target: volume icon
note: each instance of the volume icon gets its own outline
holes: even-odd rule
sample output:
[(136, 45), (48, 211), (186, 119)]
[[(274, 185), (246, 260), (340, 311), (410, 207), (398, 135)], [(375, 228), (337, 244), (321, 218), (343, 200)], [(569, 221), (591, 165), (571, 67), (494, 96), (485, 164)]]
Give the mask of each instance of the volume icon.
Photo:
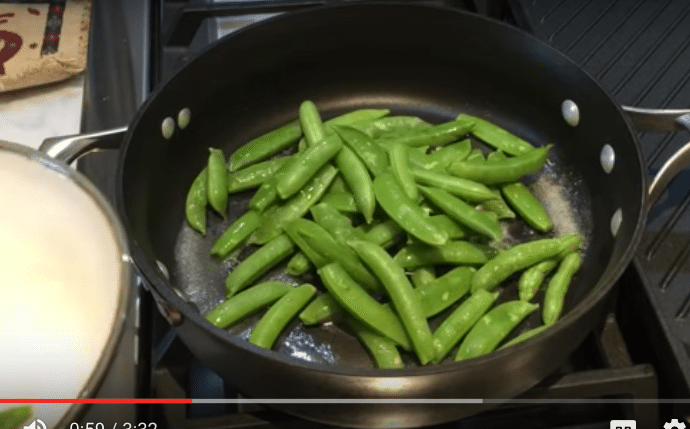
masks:
[(25, 429), (46, 429), (46, 425), (42, 420), (38, 419), (37, 419), (30, 424), (23, 427)]

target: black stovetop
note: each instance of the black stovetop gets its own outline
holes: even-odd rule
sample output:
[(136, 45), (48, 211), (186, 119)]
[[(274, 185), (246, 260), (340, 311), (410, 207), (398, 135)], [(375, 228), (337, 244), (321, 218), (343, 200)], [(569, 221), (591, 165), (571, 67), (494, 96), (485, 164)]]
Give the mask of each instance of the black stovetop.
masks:
[[(690, 417), (689, 404), (653, 403), (620, 404), (611, 398), (690, 398), (690, 285), (688, 258), (690, 254), (690, 213), (686, 211), (690, 198), (688, 171), (681, 173), (652, 212), (637, 256), (621, 280), (615, 311), (558, 372), (523, 397), (526, 403), (509, 405), (441, 427), (471, 427), (607, 427), (611, 418), (636, 418), (640, 427), (661, 427), (665, 421)], [(645, 107), (690, 108), (690, 9), (686, 0), (549, 1), (525, 0), (448, 0), (434, 2), (467, 9), (520, 26), (565, 53), (600, 81), (623, 104)], [(174, 72), (217, 35), (215, 15), (273, 12), (283, 0), (267, 1), (230, 2), (245, 9), (231, 12), (227, 2), (209, 10), (201, 1), (94, 2), (88, 78), (82, 131), (86, 132), (126, 125), (153, 86)], [(160, 317), (147, 292), (137, 285), (138, 298), (137, 322), (131, 325), (133, 348), (137, 362), (130, 390), (142, 397), (232, 397), (239, 394), (193, 358)], [(138, 420), (157, 419), (171, 427), (325, 427), (304, 422), (260, 406), (220, 404), (195, 405), (143, 406), (129, 410)], [(640, 134), (640, 144), (652, 176), (673, 151), (688, 140), (687, 133)], [(106, 152), (87, 156), (78, 166), (109, 196), (113, 196), (116, 154)], [(589, 397), (600, 401), (583, 404), (555, 404), (556, 399)], [(291, 7), (312, 1), (288, 1)], [(127, 359), (121, 359), (123, 367), (132, 363)]]

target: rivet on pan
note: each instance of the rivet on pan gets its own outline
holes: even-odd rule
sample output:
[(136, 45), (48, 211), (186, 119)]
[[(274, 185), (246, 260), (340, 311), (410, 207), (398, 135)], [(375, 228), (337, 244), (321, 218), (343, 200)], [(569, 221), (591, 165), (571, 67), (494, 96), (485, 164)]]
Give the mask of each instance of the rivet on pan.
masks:
[(566, 122), (570, 125), (574, 127), (579, 124), (580, 116), (579, 108), (576, 103), (571, 100), (567, 99), (562, 103), (561, 107), (562, 115)]
[(615, 163), (615, 153), (613, 148), (608, 144), (603, 146), (600, 156), (600, 162), (603, 169), (607, 174), (611, 173), (614, 167)]
[(161, 127), (162, 135), (165, 139), (170, 139), (172, 136), (174, 132), (175, 126), (175, 122), (172, 117), (168, 117), (163, 120)]
[(156, 259), (156, 263), (158, 267), (163, 274), (168, 280), (170, 279), (169, 274), (169, 272), (167, 268), (161, 261), (157, 260)]
[(188, 108), (183, 108), (178, 114), (177, 119), (177, 123), (180, 129), (185, 129), (188, 125), (190, 121), (191, 117), (191, 110)]
[(616, 210), (611, 219), (611, 230), (612, 234), (615, 238), (622, 222), (622, 211), (620, 208)]

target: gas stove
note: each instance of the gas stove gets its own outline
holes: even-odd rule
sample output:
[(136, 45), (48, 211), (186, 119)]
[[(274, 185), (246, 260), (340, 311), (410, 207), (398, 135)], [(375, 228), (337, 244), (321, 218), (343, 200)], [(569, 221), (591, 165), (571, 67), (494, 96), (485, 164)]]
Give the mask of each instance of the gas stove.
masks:
[[(673, 419), (690, 424), (690, 298), (689, 288), (690, 224), (690, 189), (687, 170), (677, 177), (652, 212), (638, 254), (619, 282), (617, 298), (607, 318), (558, 371), (522, 396), (481, 414), (435, 427), (444, 428), (608, 428), (611, 420), (634, 419), (640, 428), (662, 427)], [(504, 21), (533, 33), (569, 56), (601, 82), (621, 104), (643, 107), (688, 108), (690, 100), (682, 95), (690, 91), (690, 4), (682, 0), (649, 1), (633, 0), (568, 2), (563, 0), (471, 0), (419, 1), (414, 3), (443, 4)], [(275, 14), (330, 3), (326, 0), (261, 0), (222, 2), (144, 1), (136, 2), (94, 2), (89, 67), (82, 123), (83, 133), (127, 125), (150, 91), (180, 68), (202, 48), (237, 29)], [(268, 407), (239, 400), (229, 403), (212, 403), (216, 400), (243, 398), (241, 393), (195, 359), (158, 312), (147, 291), (137, 283), (137, 299), (132, 311), (131, 326), (100, 397), (134, 396), (144, 398), (205, 398), (208, 403), (123, 406), (115, 411), (112, 405), (93, 406), (84, 420), (106, 414), (113, 421), (157, 421), (161, 427), (188, 428), (314, 428), (330, 427), (286, 415)], [(640, 139), (651, 177), (671, 153), (689, 139), (687, 133), (641, 134)], [(113, 199), (116, 153), (106, 151), (83, 158), (78, 167)]]

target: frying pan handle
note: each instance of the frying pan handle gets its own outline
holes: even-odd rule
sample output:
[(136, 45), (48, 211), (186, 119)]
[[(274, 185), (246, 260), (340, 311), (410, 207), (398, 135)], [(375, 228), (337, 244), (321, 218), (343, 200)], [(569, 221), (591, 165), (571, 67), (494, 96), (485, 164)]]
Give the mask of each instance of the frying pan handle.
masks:
[[(639, 131), (660, 132), (670, 132), (680, 130), (686, 130), (690, 131), (690, 110), (683, 110), (645, 109), (629, 107), (624, 107), (624, 109), (631, 119)], [(648, 189), (648, 209), (652, 207), (658, 200), (663, 192), (674, 177), (682, 170), (690, 164), (690, 142), (688, 142), (671, 156), (664, 164), (653, 179)]]
[(98, 149), (119, 149), (121, 143), (127, 130), (127, 126), (93, 133), (54, 137), (45, 139), (39, 148), (39, 150), (54, 158), (70, 164), (82, 155), (88, 152)]

